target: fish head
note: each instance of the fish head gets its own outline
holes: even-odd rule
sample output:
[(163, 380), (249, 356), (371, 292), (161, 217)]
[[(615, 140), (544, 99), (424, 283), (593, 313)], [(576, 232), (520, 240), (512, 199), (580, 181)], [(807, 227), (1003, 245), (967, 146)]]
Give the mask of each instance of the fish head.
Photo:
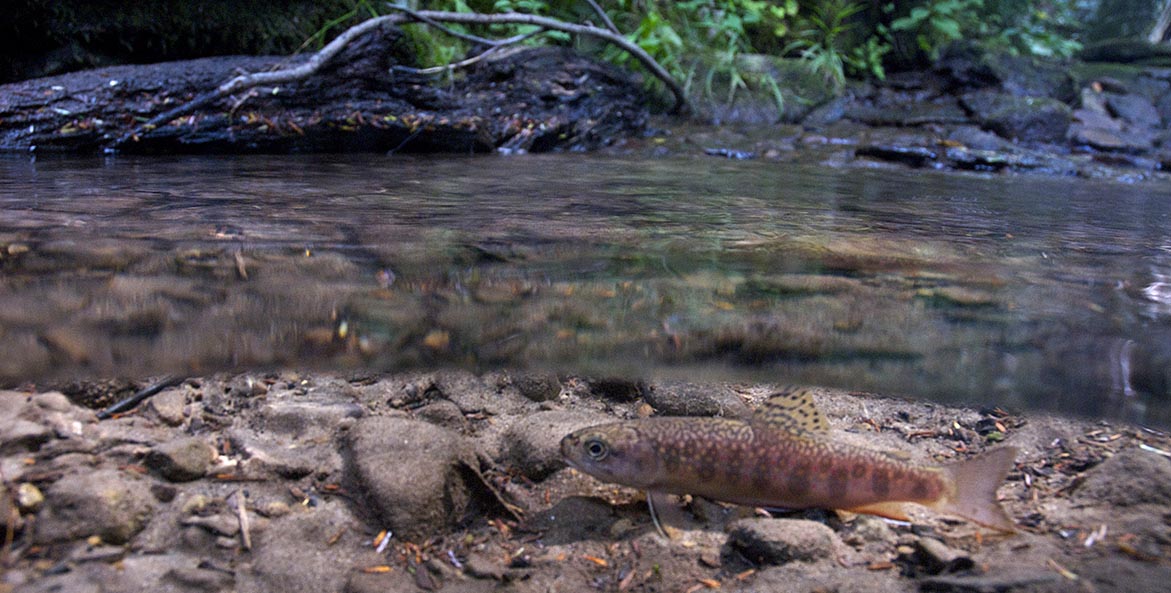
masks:
[(600, 480), (642, 489), (653, 489), (661, 474), (661, 463), (653, 443), (640, 432), (637, 426), (628, 422), (619, 422), (581, 429), (564, 437), (560, 443), (562, 455), (570, 466)]

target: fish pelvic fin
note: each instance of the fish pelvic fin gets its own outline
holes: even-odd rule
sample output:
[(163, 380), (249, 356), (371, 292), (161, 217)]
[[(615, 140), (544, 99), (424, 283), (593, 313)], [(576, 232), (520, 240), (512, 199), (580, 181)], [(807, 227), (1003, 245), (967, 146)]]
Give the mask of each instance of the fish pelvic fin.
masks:
[(928, 506), (941, 512), (956, 515), (990, 528), (1009, 533), (1018, 531), (1015, 524), (997, 500), (996, 493), (1014, 463), (1018, 450), (1014, 447), (1003, 447), (988, 452), (982, 455), (946, 465), (940, 468), (951, 480), (954, 490), (951, 494)]
[(911, 521), (910, 517), (905, 513), (903, 503), (897, 502), (880, 502), (847, 509), (842, 509), (849, 512), (874, 515), (900, 521)]

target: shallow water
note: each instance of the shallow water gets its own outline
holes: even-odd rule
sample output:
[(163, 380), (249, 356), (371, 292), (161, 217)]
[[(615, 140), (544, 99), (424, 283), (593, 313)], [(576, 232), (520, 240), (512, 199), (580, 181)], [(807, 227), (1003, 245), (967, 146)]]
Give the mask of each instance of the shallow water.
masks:
[(769, 162), (698, 158), (648, 159), (574, 155), (443, 158), (359, 156), (0, 160), (0, 382), (9, 384), (50, 379), (285, 367), (372, 370), (461, 366), (472, 368), (519, 367), (608, 375), (697, 377), (830, 385), (948, 401), (1125, 418), (1163, 426), (1171, 421), (1171, 187), (1073, 179), (935, 174), (915, 171), (810, 168)]

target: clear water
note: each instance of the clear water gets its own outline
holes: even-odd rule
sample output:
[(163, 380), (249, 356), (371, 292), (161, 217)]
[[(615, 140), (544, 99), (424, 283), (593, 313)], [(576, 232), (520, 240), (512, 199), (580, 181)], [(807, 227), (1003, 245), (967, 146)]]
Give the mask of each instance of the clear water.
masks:
[(359, 156), (0, 160), (0, 384), (56, 379), (277, 368), (388, 370), (445, 366), (526, 368), (621, 376), (671, 376), (818, 384), (980, 405), (1045, 409), (1171, 425), (1171, 188), (1159, 184), (804, 167), (757, 161), (560, 156), (438, 158)]

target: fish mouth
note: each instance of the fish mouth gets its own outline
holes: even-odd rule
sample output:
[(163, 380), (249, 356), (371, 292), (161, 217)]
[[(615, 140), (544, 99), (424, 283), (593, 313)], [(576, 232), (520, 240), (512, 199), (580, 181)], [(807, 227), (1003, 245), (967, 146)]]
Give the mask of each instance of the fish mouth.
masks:
[(560, 443), (560, 450), (563, 458), (569, 466), (575, 469), (580, 469), (574, 454), (574, 452), (578, 447), (580, 440), (576, 435), (571, 434), (564, 437)]

